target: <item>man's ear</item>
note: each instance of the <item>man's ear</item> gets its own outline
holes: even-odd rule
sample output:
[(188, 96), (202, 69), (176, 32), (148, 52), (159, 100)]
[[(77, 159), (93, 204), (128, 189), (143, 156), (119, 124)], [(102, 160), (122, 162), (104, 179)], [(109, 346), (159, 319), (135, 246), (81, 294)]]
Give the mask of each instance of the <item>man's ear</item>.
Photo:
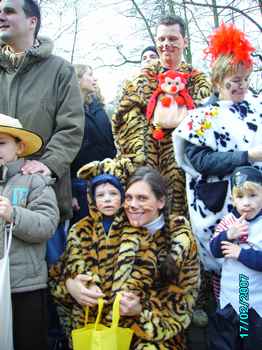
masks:
[(184, 48), (188, 47), (188, 39), (186, 36), (184, 39)]
[(35, 30), (37, 23), (38, 20), (36, 16), (32, 16), (34, 17), (29, 17), (30, 21), (30, 28)]

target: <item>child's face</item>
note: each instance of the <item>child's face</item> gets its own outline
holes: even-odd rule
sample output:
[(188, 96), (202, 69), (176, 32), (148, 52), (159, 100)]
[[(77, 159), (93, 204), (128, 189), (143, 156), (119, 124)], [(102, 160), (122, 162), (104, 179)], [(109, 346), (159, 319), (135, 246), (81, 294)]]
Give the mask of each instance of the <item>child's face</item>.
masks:
[(233, 202), (236, 208), (240, 215), (246, 214), (245, 218), (249, 220), (254, 218), (262, 209), (262, 186), (257, 186), (257, 188), (250, 189), (244, 189), (240, 191), (233, 196)]
[(95, 189), (95, 200), (97, 209), (104, 215), (107, 216), (112, 216), (116, 214), (121, 205), (121, 195), (119, 190), (115, 187), (109, 183), (99, 184)]
[(14, 137), (4, 133), (0, 133), (0, 164), (5, 164), (12, 161), (17, 160), (18, 156), (23, 152), (24, 146), (22, 142), (17, 142)]
[(230, 100), (235, 103), (240, 102), (244, 99), (248, 89), (249, 83), (250, 73), (251, 75), (252, 69), (250, 68), (248, 69), (241, 65), (235, 74), (228, 76), (225, 77), (222, 83), (219, 88), (219, 95), (221, 100)]

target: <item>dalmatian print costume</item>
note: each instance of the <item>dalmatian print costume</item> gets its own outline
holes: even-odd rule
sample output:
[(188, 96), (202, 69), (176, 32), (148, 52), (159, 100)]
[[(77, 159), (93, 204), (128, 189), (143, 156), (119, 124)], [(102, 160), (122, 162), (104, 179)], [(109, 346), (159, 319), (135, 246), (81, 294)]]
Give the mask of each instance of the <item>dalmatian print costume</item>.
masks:
[[(206, 270), (211, 271), (219, 272), (221, 264), (220, 259), (215, 259), (211, 254), (209, 247), (209, 241), (214, 232), (215, 226), (219, 223), (220, 219), (231, 211), (232, 207), (230, 200), (231, 196), (231, 191), (229, 179), (229, 175), (223, 178), (212, 176), (205, 178), (193, 168), (186, 156), (185, 151), (186, 141), (199, 146), (207, 146), (216, 152), (223, 152), (246, 151), (255, 146), (262, 145), (262, 106), (261, 98), (249, 95), (246, 100), (235, 104), (231, 101), (219, 101), (206, 107), (199, 108), (191, 112), (180, 124), (173, 134), (173, 141), (177, 163), (186, 171), (186, 186), (190, 216), (193, 232), (197, 238), (201, 260)], [(222, 209), (218, 212), (211, 212), (197, 194), (197, 187), (199, 183), (206, 182), (215, 182), (228, 179), (227, 191)], [(262, 169), (262, 162), (258, 162), (251, 164)], [(210, 197), (217, 195), (210, 191)]]

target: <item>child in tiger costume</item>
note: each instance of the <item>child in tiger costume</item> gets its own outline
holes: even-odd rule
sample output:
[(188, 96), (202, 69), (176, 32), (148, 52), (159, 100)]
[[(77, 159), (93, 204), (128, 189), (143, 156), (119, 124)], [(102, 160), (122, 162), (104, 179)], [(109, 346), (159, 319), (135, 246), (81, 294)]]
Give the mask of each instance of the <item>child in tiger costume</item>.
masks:
[[(112, 307), (112, 303), (116, 291), (122, 290), (121, 285), (126, 279), (125, 271), (129, 271), (130, 251), (127, 246), (132, 247), (133, 241), (128, 242), (128, 237), (140, 239), (140, 251), (136, 252), (137, 269), (131, 278), (134, 289), (128, 287), (128, 292), (138, 296), (142, 311), (137, 315), (132, 317), (127, 315), (120, 318), (121, 326), (130, 327), (134, 330), (134, 335), (131, 350), (155, 350), (159, 349), (168, 350), (182, 350), (186, 349), (183, 333), (190, 323), (193, 308), (197, 295), (199, 280), (199, 265), (196, 244), (188, 224), (183, 217), (165, 216), (162, 212), (157, 220), (148, 226), (136, 227), (131, 226), (124, 213), (118, 213), (114, 219), (109, 232), (106, 237), (101, 220), (97, 214), (93, 217), (88, 216), (73, 226), (68, 238), (66, 251), (61, 261), (50, 270), (50, 283), (51, 291), (60, 309), (60, 316), (63, 312), (63, 321), (68, 337), (73, 328), (81, 328), (84, 324), (84, 308), (70, 294), (67, 288), (66, 280), (86, 276), (85, 282), (89, 277), (96, 282), (108, 303), (101, 322), (110, 325), (108, 314)], [(110, 173), (122, 178), (119, 173), (131, 174), (134, 170), (129, 160), (95, 162), (98, 166), (95, 171), (90, 169), (90, 164), (82, 168), (79, 173), (84, 178), (89, 178), (101, 172)], [(96, 309), (91, 308), (90, 322), (94, 322)], [(119, 251), (123, 241), (126, 245), (126, 251)], [(153, 267), (150, 277), (148, 273), (150, 263)], [(152, 274), (156, 261), (157, 269), (156, 273)], [(140, 290), (140, 295), (136, 292)]]

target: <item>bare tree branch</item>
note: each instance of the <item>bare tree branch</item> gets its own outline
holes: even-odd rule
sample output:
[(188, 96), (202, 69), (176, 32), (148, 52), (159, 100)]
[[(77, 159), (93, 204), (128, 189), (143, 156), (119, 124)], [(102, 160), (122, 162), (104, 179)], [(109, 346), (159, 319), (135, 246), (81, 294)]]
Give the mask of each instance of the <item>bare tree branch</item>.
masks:
[(135, 0), (131, 0), (132, 3), (137, 11), (140, 15), (144, 22), (148, 32), (151, 39), (154, 44), (155, 45), (156, 45), (154, 37), (150, 27), (148, 24), (148, 22), (141, 10), (137, 4)]
[(70, 61), (73, 65), (74, 58), (75, 48), (77, 39), (78, 29), (78, 9), (76, 5), (74, 7), (75, 20), (74, 23), (75, 21), (74, 32), (73, 43), (71, 55), (71, 59)]
[(97, 67), (98, 70), (98, 68), (111, 67), (115, 67), (115, 68), (128, 64), (139, 64), (140, 62), (140, 60), (134, 60), (127, 58), (125, 54), (121, 51), (121, 46), (119, 45), (115, 45), (117, 46), (114, 46), (120, 56), (122, 57), (123, 61), (120, 63), (116, 64), (110, 63), (112, 64), (103, 64)]
[[(259, 23), (258, 23), (254, 20), (251, 17), (241, 10), (238, 9), (238, 8), (231, 6), (216, 5), (216, 8), (230, 9), (231, 10), (241, 14), (241, 15), (245, 17), (249, 20), (262, 32), (262, 28)], [(203, 7), (207, 7), (212, 8), (213, 6), (214, 5), (210, 4), (197, 3), (191, 0), (192, 1), (186, 2), (188, 1), (183, 2), (188, 5), (193, 5)]]

